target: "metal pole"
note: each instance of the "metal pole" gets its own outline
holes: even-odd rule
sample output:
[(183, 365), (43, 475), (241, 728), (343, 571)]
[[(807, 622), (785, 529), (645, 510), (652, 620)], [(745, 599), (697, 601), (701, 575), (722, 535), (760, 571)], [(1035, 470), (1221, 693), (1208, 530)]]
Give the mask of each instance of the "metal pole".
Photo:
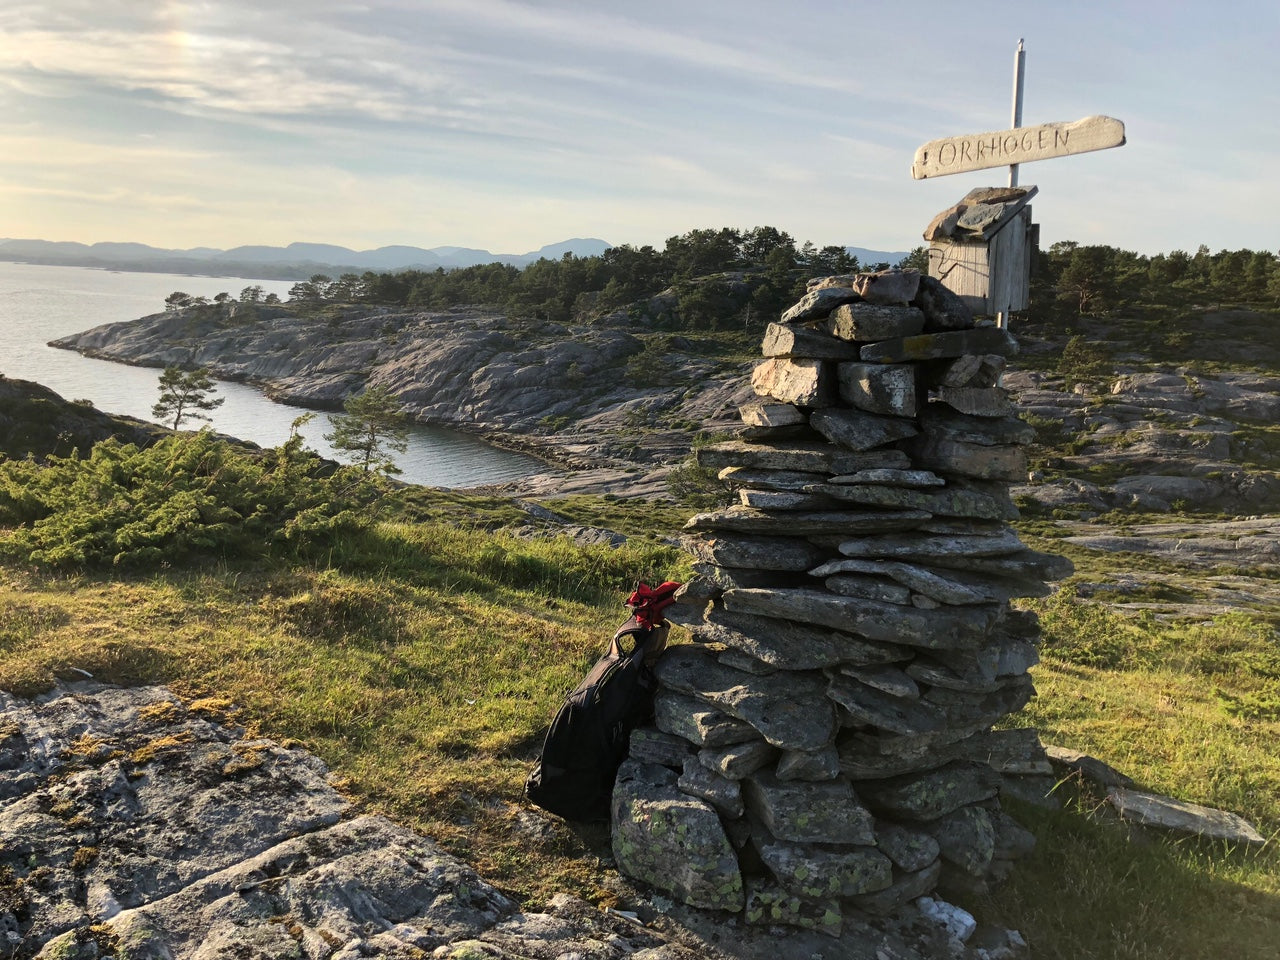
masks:
[[(1025, 55), (1023, 39), (1020, 37), (1015, 55), (1014, 68), (1014, 81), (1011, 128), (1016, 129), (1022, 124), (1023, 86), (1025, 68)], [(1007, 305), (1004, 310), (999, 311), (996, 318), (997, 326), (1006, 329), (1010, 327), (1011, 311)], [(1009, 166), (1008, 187), (1017, 187), (1019, 165), (1015, 163)]]
[[(1020, 37), (1015, 55), (1014, 72), (1014, 82), (1012, 112), (1012, 128), (1016, 129), (1022, 125), (1023, 86), (1025, 67), (1025, 57), (1023, 39)], [(1012, 164), (1009, 168), (1009, 186), (1014, 187), (1018, 185), (1018, 164)]]

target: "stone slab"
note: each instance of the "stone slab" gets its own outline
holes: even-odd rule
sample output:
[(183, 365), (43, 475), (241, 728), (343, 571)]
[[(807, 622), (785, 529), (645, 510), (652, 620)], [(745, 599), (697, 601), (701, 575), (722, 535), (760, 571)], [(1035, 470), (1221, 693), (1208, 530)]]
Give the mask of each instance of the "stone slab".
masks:
[(797, 621), (831, 628), (875, 641), (924, 648), (971, 649), (983, 643), (995, 622), (997, 609), (981, 607), (951, 608), (944, 611), (922, 610), (868, 600), (837, 596), (819, 589), (745, 589), (727, 591), (723, 598), (724, 607), (730, 611)]
[(811, 290), (795, 304), (782, 313), (780, 319), (782, 323), (793, 323), (822, 318), (840, 305), (862, 299), (860, 295), (850, 287), (842, 286), (832, 286)]
[(801, 491), (805, 485), (825, 481), (825, 476), (820, 473), (790, 470), (774, 470), (739, 467), (727, 467), (718, 472), (718, 479), (739, 488), (781, 491)]
[(1009, 399), (1008, 391), (998, 387), (983, 388), (964, 386), (957, 387), (943, 386), (936, 390), (937, 399), (948, 406), (963, 414), (991, 418), (998, 418), (1010, 416), (1015, 412), (1015, 407)]
[(699, 758), (688, 758), (684, 763), (677, 784), (678, 788), (685, 793), (707, 802), (726, 818), (739, 819), (745, 811), (740, 784), (737, 780), (727, 778), (701, 762)]
[(821, 495), (840, 501), (868, 506), (922, 510), (937, 516), (997, 520), (1017, 519), (1017, 509), (1007, 498), (1001, 499), (979, 491), (958, 486), (942, 490), (924, 490), (868, 484), (838, 484), (833, 482), (809, 484), (802, 489), (806, 492)]
[(785, 751), (779, 759), (775, 769), (775, 775), (778, 780), (823, 781), (835, 779), (841, 774), (839, 754), (835, 746), (831, 745), (819, 751)]
[(800, 425), (807, 423), (807, 414), (791, 404), (756, 402), (750, 402), (739, 408), (739, 416), (743, 423), (750, 427), (779, 428)]
[(659, 730), (687, 741), (691, 744), (703, 747), (718, 747), (750, 741), (758, 738), (759, 734), (753, 727), (741, 720), (715, 708), (705, 701), (667, 689), (659, 690), (655, 698), (655, 724)]
[(1028, 475), (1028, 460), (1025, 448), (1021, 446), (998, 446), (960, 441), (941, 436), (927, 434), (908, 441), (911, 454), (916, 464), (944, 475), (955, 475), (985, 480), (995, 480), (1013, 483), (1025, 483)]
[(862, 452), (900, 440), (915, 436), (920, 432), (913, 420), (869, 413), (864, 410), (852, 410), (832, 408), (813, 412), (810, 418), (810, 426), (830, 441), (855, 452)]
[(762, 355), (768, 358), (782, 357), (827, 360), (858, 360), (858, 347), (824, 330), (818, 330), (781, 323), (770, 323), (766, 329), (762, 345)]
[(919, 699), (894, 696), (848, 677), (841, 676), (833, 679), (827, 693), (858, 725), (869, 726), (892, 733), (908, 735), (937, 732), (946, 726), (947, 718), (945, 712), (932, 704)]
[(787, 572), (799, 572), (807, 569), (826, 555), (822, 549), (798, 537), (778, 536), (774, 537), (712, 536), (703, 535), (682, 537), (682, 545), (686, 551), (701, 561), (718, 566)]
[(810, 407), (826, 406), (834, 402), (837, 392), (832, 365), (827, 361), (804, 359), (772, 358), (763, 361), (754, 368), (751, 378), (751, 385), (756, 394), (784, 403)]
[(722, 643), (773, 666), (795, 670), (805, 670), (836, 666), (843, 663), (864, 664), (886, 663), (902, 659), (904, 655), (898, 646), (867, 641), (841, 632), (813, 627), (783, 619), (735, 613), (716, 607), (707, 613), (705, 623), (692, 628), (695, 637), (701, 641)]
[(946, 481), (929, 471), (880, 469), (881, 470), (863, 470), (856, 473), (831, 477), (829, 482), (844, 485), (859, 485), (864, 484), (903, 487), (908, 488), (930, 488), (946, 486)]
[(975, 558), (1006, 557), (1019, 554), (1026, 549), (1013, 530), (1005, 527), (997, 536), (957, 534), (949, 536), (908, 533), (864, 537), (839, 542), (839, 551), (843, 556), (921, 561), (942, 566), (950, 565), (940, 561), (947, 559), (966, 560)]
[(842, 779), (816, 783), (805, 781), (781, 781), (770, 772), (761, 770), (748, 777), (743, 784), (748, 811), (764, 825), (772, 836), (780, 840), (801, 843), (820, 843), (862, 845), (874, 844), (873, 819), (848, 782)]
[(668, 648), (655, 670), (660, 684), (668, 690), (694, 697), (713, 705), (721, 711), (748, 723), (773, 745), (785, 749), (818, 750), (833, 742), (835, 731), (835, 708), (825, 697), (825, 678), (821, 673), (781, 672), (764, 677), (753, 676), (718, 663), (708, 654), (689, 644)]
[(872, 845), (833, 849), (828, 847), (778, 842), (758, 843), (759, 856), (781, 887), (809, 900), (847, 897), (884, 889), (893, 883), (892, 861)]
[(880, 342), (861, 347), (861, 359), (866, 362), (896, 364), (915, 363), (927, 360), (959, 357), (968, 354), (994, 354), (1013, 357), (1018, 351), (1017, 342), (1005, 329), (993, 327), (978, 327), (973, 329), (931, 333)]
[(857, 408), (870, 413), (910, 418), (917, 416), (919, 405), (917, 382), (918, 372), (914, 364), (864, 363), (849, 362), (836, 364), (836, 381), (839, 398)]
[(917, 510), (882, 511), (849, 511), (792, 512), (780, 515), (774, 515), (764, 511), (738, 506), (696, 515), (686, 522), (684, 529), (692, 531), (728, 531), (750, 535), (792, 535), (871, 534), (913, 529), (933, 516), (929, 513)]
[[(925, 329), (925, 315), (919, 308), (910, 306), (884, 305), (860, 302), (840, 306), (830, 313), (824, 323), (825, 330), (842, 341), (865, 343), (919, 335)], [(839, 359), (858, 359), (857, 355)]]
[(954, 762), (940, 769), (916, 776), (905, 777), (873, 784), (864, 782), (859, 789), (864, 801), (882, 815), (922, 822), (933, 821), (963, 807), (989, 799), (997, 794), (999, 787), (999, 776), (986, 765), (961, 762)]
[(738, 467), (824, 473), (828, 475), (853, 473), (867, 469), (904, 469), (911, 466), (908, 456), (899, 450), (882, 450), (866, 453), (846, 451), (825, 442), (800, 442), (757, 444), (740, 441), (729, 441), (697, 448), (694, 452), (696, 462), (702, 467), (718, 470), (727, 467)]
[(1155, 794), (1115, 787), (1108, 791), (1107, 799), (1123, 819), (1141, 824), (1208, 839), (1252, 845), (1264, 844), (1266, 840), (1251, 823), (1233, 813)]

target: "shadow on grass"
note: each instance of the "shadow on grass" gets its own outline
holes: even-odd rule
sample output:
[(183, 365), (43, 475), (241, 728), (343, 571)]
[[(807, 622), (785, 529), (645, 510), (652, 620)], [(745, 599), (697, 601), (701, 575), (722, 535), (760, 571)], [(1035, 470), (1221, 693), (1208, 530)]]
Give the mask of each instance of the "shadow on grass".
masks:
[(1053, 811), (1005, 802), (1012, 813), (1038, 836), (1037, 851), (1019, 866), (1009, 883), (976, 906), (982, 918), (1021, 930), (1037, 960), (1218, 960), (1275, 960), (1280, 942), (1280, 862), (1275, 837), (1261, 849), (1176, 837), (1122, 822), (1095, 800), (1076, 798), (1065, 810)]

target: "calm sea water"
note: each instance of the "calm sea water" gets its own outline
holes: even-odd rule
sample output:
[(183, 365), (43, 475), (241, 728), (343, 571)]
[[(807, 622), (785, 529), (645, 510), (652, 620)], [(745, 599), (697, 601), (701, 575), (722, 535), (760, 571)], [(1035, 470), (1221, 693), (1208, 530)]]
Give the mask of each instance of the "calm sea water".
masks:
[[(39, 382), (69, 399), (88, 399), (99, 410), (153, 421), (150, 410), (157, 397), (158, 370), (87, 358), (74, 352), (47, 347), (48, 342), (104, 323), (129, 320), (164, 310), (164, 298), (174, 290), (211, 297), (224, 290), (234, 296), (253, 283), (284, 298), (294, 282), (181, 276), (0, 262), (0, 373), (11, 378)], [(395, 458), (405, 482), (442, 487), (467, 487), (515, 479), (538, 471), (543, 466), (532, 458), (493, 447), (465, 434), (431, 427), (413, 427), (407, 452)], [(211, 413), (214, 430), (272, 447), (288, 439), (292, 420), (305, 411), (269, 401), (258, 388), (220, 381), (217, 392), (226, 402)], [(322, 455), (337, 458), (322, 436), (333, 427), (323, 412), (302, 430), (308, 445)]]

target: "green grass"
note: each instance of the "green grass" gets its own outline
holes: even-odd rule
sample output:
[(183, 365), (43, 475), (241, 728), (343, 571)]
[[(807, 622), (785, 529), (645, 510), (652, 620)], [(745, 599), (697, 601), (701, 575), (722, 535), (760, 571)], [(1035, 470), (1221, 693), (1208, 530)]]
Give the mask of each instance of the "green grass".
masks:
[[(580, 522), (610, 526), (636, 536), (621, 549), (578, 547), (566, 539), (521, 540), (500, 531), (527, 516), (506, 500), (453, 493), (410, 491), (395, 495), (391, 519), (339, 542), (318, 562), (272, 557), (112, 574), (37, 572), (15, 563), (0, 564), (0, 689), (29, 695), (84, 669), (105, 682), (167, 684), (187, 699), (237, 706), (237, 719), (262, 735), (303, 744), (324, 759), (359, 809), (382, 812), (436, 839), (477, 867), (491, 882), (534, 905), (563, 890), (609, 905), (619, 894), (606, 864), (607, 836), (601, 828), (521, 831), (523, 784), (552, 713), (600, 652), (625, 612), (620, 603), (636, 578), (684, 579), (684, 555), (654, 538), (675, 532), (687, 509), (596, 497), (562, 498), (545, 505)], [(1119, 616), (1065, 592), (1034, 603), (1044, 622), (1043, 662), (1033, 672), (1039, 696), (1009, 723), (1039, 727), (1045, 741), (1088, 751), (1154, 790), (1240, 813), (1273, 840), (1260, 851), (1176, 839), (1119, 824), (1093, 796), (1079, 795), (1064, 810), (1014, 809), (1039, 837), (1038, 849), (1005, 886), (972, 905), (983, 918), (1023, 931), (1038, 958), (1270, 958), (1280, 937), (1280, 662), (1276, 628), (1264, 618), (1236, 615), (1180, 626)], [(1023, 539), (1046, 550), (1066, 548), (1051, 527), (1031, 522)], [(1087, 575), (1133, 566), (1133, 556), (1090, 555)]]
[(186, 698), (218, 698), (240, 706), (239, 720), (274, 739), (300, 741), (324, 759), (359, 806), (388, 813), (446, 844), (506, 890), (537, 901), (566, 888), (601, 899), (600, 837), (561, 828), (536, 841), (512, 831), (523, 783), (551, 714), (598, 656), (625, 611), (621, 604), (635, 578), (679, 578), (681, 558), (672, 548), (638, 542), (616, 550), (577, 547), (565, 539), (533, 542), (435, 523), (381, 525), (332, 556), (325, 566), (270, 561), (200, 567), (134, 576), (36, 574), (12, 565), (0, 567), (0, 689), (30, 695), (85, 670), (101, 681), (125, 684), (164, 683)]

